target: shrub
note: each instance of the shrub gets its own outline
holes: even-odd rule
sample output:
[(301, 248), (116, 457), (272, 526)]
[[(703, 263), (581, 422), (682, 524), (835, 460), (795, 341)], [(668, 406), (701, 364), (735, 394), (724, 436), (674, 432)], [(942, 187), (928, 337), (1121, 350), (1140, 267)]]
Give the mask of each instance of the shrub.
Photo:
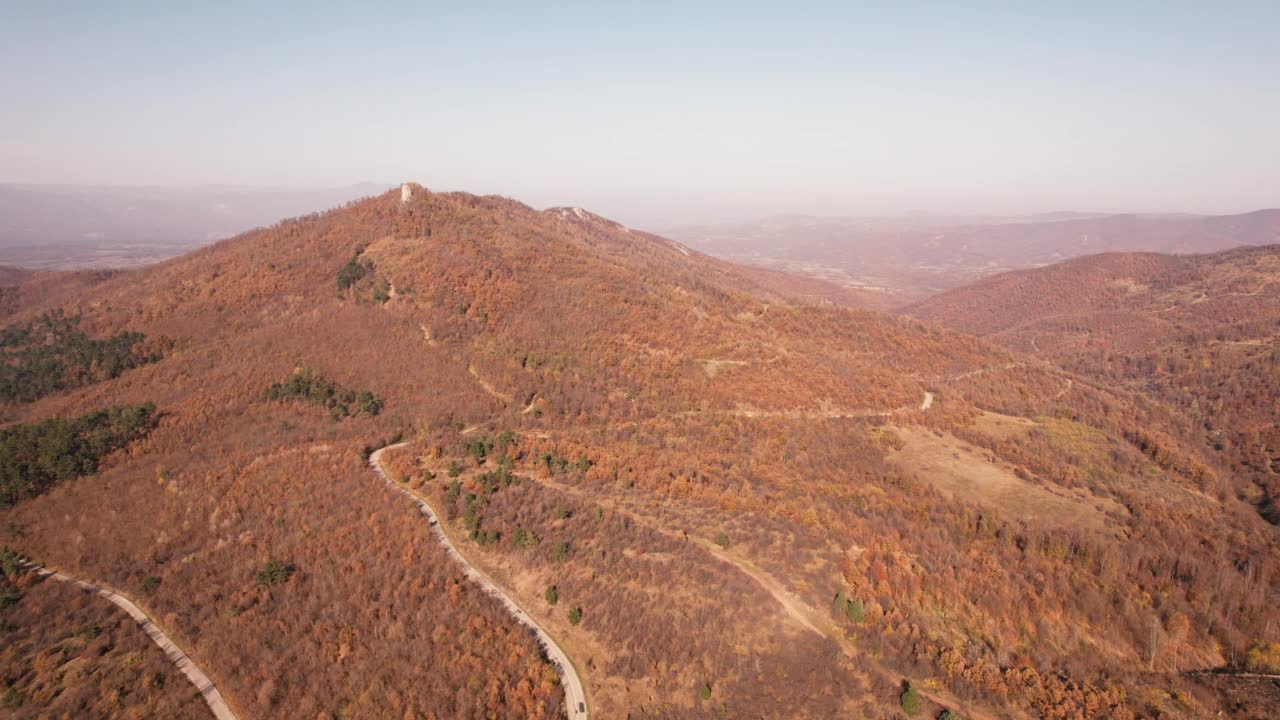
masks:
[(846, 602), (845, 612), (847, 619), (855, 623), (860, 623), (864, 620), (865, 614), (865, 608), (862, 600), (851, 599)]
[(450, 505), (454, 505), (461, 495), (461, 491), (462, 489), (460, 481), (454, 480), (449, 485), (444, 495), (445, 501)]
[(912, 686), (908, 685), (900, 697), (900, 704), (904, 712), (909, 716), (913, 716), (919, 713), (922, 708), (922, 698), (918, 691)]
[(556, 605), (558, 601), (558, 591), (556, 585), (549, 585), (546, 590), (544, 596), (547, 603), (552, 606)]
[(576, 607), (569, 610), (567, 615), (569, 623), (573, 626), (577, 626), (581, 621), (583, 613), (580, 607)]
[(373, 270), (373, 263), (368, 260), (361, 261), (357, 254), (341, 268), (339, 270), (337, 274), (337, 286), (339, 290), (346, 290), (362, 278)]
[(274, 383), (263, 393), (266, 400), (277, 401), (297, 399), (327, 408), (333, 420), (341, 420), (351, 415), (360, 414), (375, 416), (383, 410), (384, 401), (375, 394), (367, 390), (356, 391), (344, 389), (336, 383), (308, 368), (297, 369), (286, 381)]
[(25, 697), (22, 693), (15, 688), (10, 687), (5, 692), (2, 698), (0, 698), (0, 707), (8, 709), (18, 708), (23, 704)]
[(295, 572), (295, 567), (291, 564), (283, 561), (273, 560), (267, 563), (255, 574), (255, 578), (258, 584), (266, 586), (281, 584), (288, 581), (292, 577)]
[(486, 435), (472, 440), (468, 440), (464, 445), (465, 450), (468, 455), (472, 457), (477, 465), (483, 465), (489, 453), (493, 450), (495, 443), (493, 439)]
[(147, 576), (141, 581), (140, 586), (142, 592), (149, 594), (161, 585), (161, 579), (156, 576)]
[(538, 456), (538, 460), (546, 466), (549, 472), (553, 474), (565, 472), (569, 465), (569, 461), (565, 458), (556, 456), (549, 452), (544, 452)]
[(553, 559), (558, 561), (564, 559), (568, 556), (570, 549), (569, 543), (566, 541), (561, 541), (555, 545), (553, 553)]
[(507, 448), (514, 442), (517, 436), (515, 432), (510, 430), (505, 430), (497, 436), (496, 445), (497, 454), (505, 457)]
[(727, 548), (730, 544), (730, 538), (726, 532), (720, 532), (715, 538), (715, 543), (719, 546), (723, 548)]
[(501, 463), (498, 469), (480, 474), (476, 479), (482, 486), (484, 491), (489, 494), (498, 492), (501, 488), (509, 486), (517, 480), (510, 472), (509, 467)]
[(1247, 653), (1245, 662), (1247, 668), (1254, 672), (1269, 674), (1280, 674), (1280, 643), (1272, 642), (1257, 642)]
[(384, 404), (383, 400), (373, 393), (366, 390), (362, 390), (357, 392), (355, 400), (355, 405), (358, 413), (362, 413), (371, 416), (377, 416), (381, 411)]
[(512, 539), (513, 543), (520, 547), (532, 547), (538, 545), (540, 541), (538, 537), (531, 531), (526, 530), (522, 528), (518, 528), (512, 534)]
[(446, 474), (451, 478), (456, 478), (463, 472), (463, 466), (456, 461), (451, 461)]
[(699, 690), (699, 695), (701, 699), (705, 701), (710, 699), (712, 695), (712, 689), (709, 683), (705, 683)]
[(6, 577), (15, 577), (22, 568), (21, 558), (18, 554), (6, 546), (0, 549), (0, 572)]
[(464, 525), (474, 539), (474, 537), (480, 525), (480, 518), (476, 503), (473, 501), (469, 501), (464, 512)]

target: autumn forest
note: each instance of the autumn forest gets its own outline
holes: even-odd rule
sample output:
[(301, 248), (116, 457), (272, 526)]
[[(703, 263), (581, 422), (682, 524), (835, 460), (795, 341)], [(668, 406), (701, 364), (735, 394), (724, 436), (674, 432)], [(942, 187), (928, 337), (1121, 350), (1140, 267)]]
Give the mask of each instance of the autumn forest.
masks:
[(574, 207), (537, 210), (509, 198), (434, 192), (415, 185), (296, 218), (136, 270), (15, 273), (0, 291), (0, 638), (0, 717), (208, 717), (219, 712), (118, 604), (36, 571), (43, 567), (128, 597), (210, 679), (234, 718), (1020, 718), (1266, 718), (1280, 704), (1280, 360), (1280, 245), (1200, 256), (1105, 255), (991, 277), (894, 311), (860, 308), (856, 298), (815, 280), (738, 266)]

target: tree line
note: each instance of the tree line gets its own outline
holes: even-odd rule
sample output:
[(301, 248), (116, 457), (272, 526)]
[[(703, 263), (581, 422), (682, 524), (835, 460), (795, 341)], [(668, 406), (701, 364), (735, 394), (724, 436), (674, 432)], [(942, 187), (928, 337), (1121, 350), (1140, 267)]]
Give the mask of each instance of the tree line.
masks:
[(160, 350), (147, 344), (145, 335), (138, 332), (123, 332), (101, 339), (90, 338), (80, 327), (80, 318), (55, 309), (26, 322), (11, 324), (0, 331), (0, 400), (16, 403), (31, 402), (51, 394), (117, 377), (128, 370), (161, 359)]
[(22, 500), (42, 494), (57, 483), (97, 472), (100, 462), (105, 455), (128, 444), (148, 431), (154, 422), (157, 410), (152, 403), (132, 406), (116, 406), (92, 412), (73, 418), (54, 418), (31, 424), (17, 424), (0, 430), (0, 507), (8, 507)]

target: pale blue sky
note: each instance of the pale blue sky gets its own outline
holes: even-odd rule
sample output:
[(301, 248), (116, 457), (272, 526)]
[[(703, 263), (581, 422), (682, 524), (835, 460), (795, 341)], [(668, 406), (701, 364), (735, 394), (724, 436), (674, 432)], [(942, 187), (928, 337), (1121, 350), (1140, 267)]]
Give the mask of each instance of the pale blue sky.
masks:
[(922, 210), (982, 213), (1069, 209), (1218, 212), (1280, 206), (1280, 3), (1055, 3), (1056, 9), (1033, 9), (1037, 3), (725, 4), (562, 2), (544, 9), (502, 4), (414, 2), (331, 8), (322, 3), (221, 3), (199, 10), (182, 3), (0, 2), (0, 182), (326, 185), (414, 179), (432, 188), (504, 193), (537, 205), (574, 204), (647, 225), (782, 212), (857, 214)]

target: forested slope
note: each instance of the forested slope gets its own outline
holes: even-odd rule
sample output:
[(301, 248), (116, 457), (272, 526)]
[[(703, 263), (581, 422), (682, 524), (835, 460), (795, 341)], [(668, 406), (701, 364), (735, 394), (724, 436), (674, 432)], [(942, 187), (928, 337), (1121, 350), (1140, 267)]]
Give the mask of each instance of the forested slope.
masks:
[(1239, 481), (1232, 488), (1274, 522), (1280, 521), (1280, 354), (1280, 246), (1273, 245), (1197, 256), (1103, 254), (1036, 270), (1003, 275), (937, 296), (909, 310), (913, 315), (994, 340), (1007, 347), (1036, 354), (1079, 374), (1130, 388), (1176, 407), (1200, 432), (1203, 441)]
[(90, 717), (204, 719), (214, 717), (194, 686), (176, 669), (129, 616), (101, 598), (57, 582), (21, 572), (9, 565), (0, 579), (0, 622), (3, 641), (0, 645), (0, 716), (15, 718), (67, 718)]
[(901, 712), (905, 680), (931, 713), (947, 708), (977, 717), (1212, 717), (1223, 701), (1180, 671), (1227, 665), (1275, 627), (1275, 530), (1231, 492), (1222, 466), (1184, 416), (1127, 388), (1071, 375), (994, 344), (908, 319), (814, 302), (810, 294), (571, 207), (539, 211), (508, 199), (415, 190), (407, 204), (395, 192), (264, 229), (143, 270), (91, 278), (25, 277), (10, 292), (14, 328), (54, 310), (78, 318), (91, 339), (134, 333), (165, 340), (163, 357), (4, 410), (26, 425), (115, 406), (155, 405), (155, 427), (103, 459), (98, 471), (0, 511), (7, 542), (30, 556), (124, 589), (151, 584), (151, 604), (244, 717), (557, 717), (563, 694), (532, 640), (450, 564), (411, 505), (367, 470), (365, 452), (403, 437), (412, 445), (394, 458), (406, 482), (444, 508), (477, 557), (497, 571), (524, 606), (542, 602), (552, 629), (580, 668), (597, 717), (890, 716)]

